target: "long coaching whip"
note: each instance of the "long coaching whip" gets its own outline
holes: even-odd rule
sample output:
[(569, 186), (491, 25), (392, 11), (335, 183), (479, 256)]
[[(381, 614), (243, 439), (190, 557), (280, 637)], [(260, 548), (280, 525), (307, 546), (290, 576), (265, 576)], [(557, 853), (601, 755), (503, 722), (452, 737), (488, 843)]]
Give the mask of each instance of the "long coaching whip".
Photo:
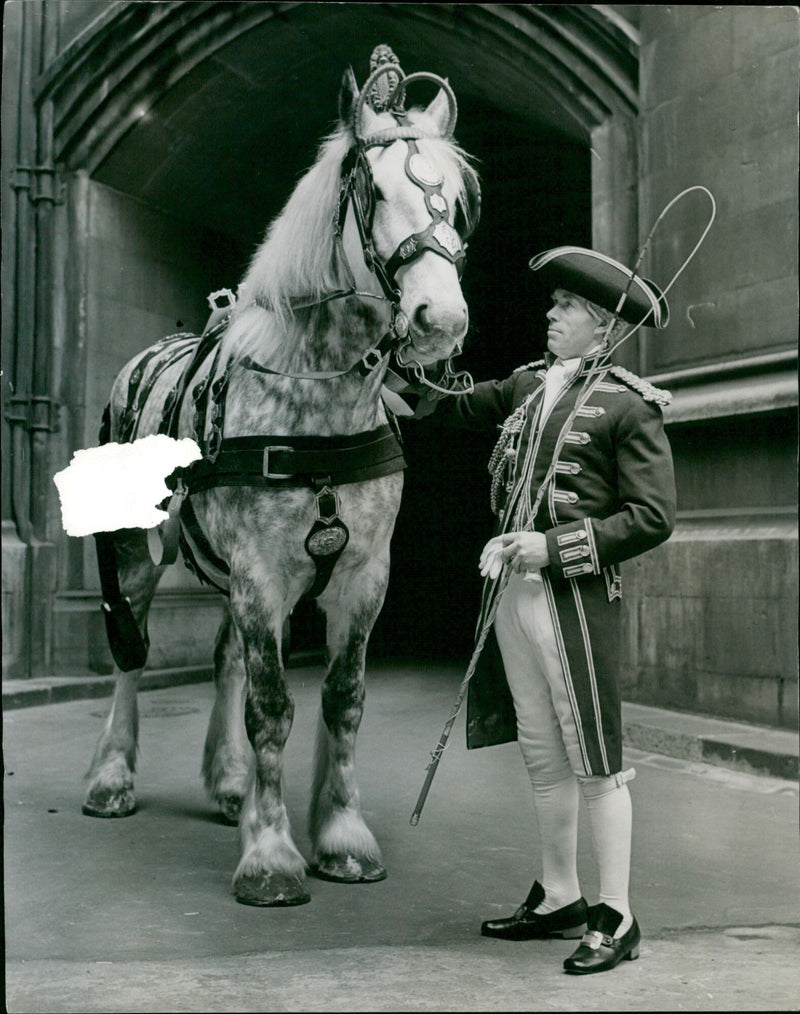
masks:
[[(478, 632), (473, 653), (455, 698), (451, 712), (444, 726), (427, 768), (427, 773), (410, 821), (411, 826), (417, 825), (440, 761), (447, 745), (452, 728), (461, 709), (471, 679), (475, 671), (497, 611), (498, 605), (509, 579), (510, 569), (506, 563), (499, 575), (493, 581), (488, 578), (477, 628)], [(716, 216), (716, 203), (710, 191), (703, 186), (697, 185), (683, 190), (666, 205), (656, 220), (638, 254), (626, 291), (623, 295), (617, 308), (618, 313), (657, 228), (671, 208), (689, 193), (699, 191), (707, 196), (712, 206), (708, 221), (699, 239), (662, 293), (666, 295), (693, 258), (704, 241)], [(533, 523), (543, 493), (552, 475), (560, 450), (557, 446), (547, 473), (539, 489), (528, 527)], [(616, 344), (615, 348), (634, 334), (646, 322), (649, 312)], [(508, 510), (505, 517), (510, 517), (512, 512)]]

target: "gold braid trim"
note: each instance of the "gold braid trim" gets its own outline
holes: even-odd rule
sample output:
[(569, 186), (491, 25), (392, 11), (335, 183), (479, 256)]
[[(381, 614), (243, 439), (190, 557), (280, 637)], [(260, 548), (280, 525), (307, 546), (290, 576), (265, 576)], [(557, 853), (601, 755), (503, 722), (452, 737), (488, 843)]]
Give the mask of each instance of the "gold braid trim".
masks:
[(495, 515), (499, 515), (501, 487), (505, 486), (505, 493), (510, 491), (509, 481), (513, 472), (517, 451), (517, 440), (525, 424), (528, 406), (531, 399), (530, 394), (503, 423), (500, 435), (490, 457), (487, 469), (492, 477), (490, 496), (490, 508)]
[(655, 403), (663, 407), (669, 405), (672, 400), (672, 395), (669, 391), (657, 388), (653, 385), (630, 371), (618, 365), (612, 365), (608, 371), (633, 390), (640, 394), (643, 400)]
[(516, 373), (529, 370), (534, 370), (546, 368), (546, 362), (543, 358), (523, 365), (515, 369), (512, 373)]

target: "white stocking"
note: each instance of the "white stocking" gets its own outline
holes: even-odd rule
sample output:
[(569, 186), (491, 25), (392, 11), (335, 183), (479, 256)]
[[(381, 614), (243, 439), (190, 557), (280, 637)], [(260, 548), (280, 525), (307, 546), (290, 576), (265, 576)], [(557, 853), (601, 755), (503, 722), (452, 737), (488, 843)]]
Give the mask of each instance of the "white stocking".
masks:
[(568, 777), (553, 784), (534, 783), (534, 802), (540, 838), (542, 866), (542, 885), (545, 891), (545, 898), (535, 911), (541, 914), (554, 911), (578, 900), (581, 895), (577, 873), (577, 831), (579, 804), (578, 784), (571, 772)]
[(607, 777), (580, 777), (579, 782), (588, 813), (595, 855), (599, 870), (600, 882), (599, 901), (622, 914), (623, 919), (615, 934), (616, 938), (622, 936), (632, 924), (632, 916), (629, 904), (629, 888), (632, 821), (632, 802), (626, 782), (635, 776), (635, 770), (629, 769), (624, 772)]

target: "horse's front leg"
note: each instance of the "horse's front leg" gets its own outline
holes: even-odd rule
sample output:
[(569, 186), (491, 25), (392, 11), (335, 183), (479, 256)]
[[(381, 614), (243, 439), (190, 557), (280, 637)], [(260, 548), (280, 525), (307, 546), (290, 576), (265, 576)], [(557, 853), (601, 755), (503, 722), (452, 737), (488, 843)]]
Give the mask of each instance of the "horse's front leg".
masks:
[(339, 592), (334, 588), (322, 598), (328, 621), (328, 645), (330, 664), (323, 684), (320, 718), (318, 726), (312, 795), (309, 811), (309, 830), (314, 850), (311, 871), (319, 878), (346, 883), (362, 883), (383, 880), (387, 875), (377, 841), (363, 819), (356, 776), (355, 747), (365, 699), (365, 662), (368, 639), (383, 602), (388, 578), (388, 561), (374, 560), (357, 575), (349, 577), (347, 587)]
[(244, 726), (245, 673), (241, 638), (227, 606), (217, 635), (214, 657), (214, 674), (216, 693), (205, 742), (202, 768), (206, 790), (218, 806), (225, 821), (230, 824), (237, 824), (246, 790), (252, 754)]
[(259, 906), (286, 906), (306, 903), (311, 899), (304, 885), (306, 863), (292, 840), (288, 816), (282, 794), (283, 754), (294, 716), (294, 703), (285, 679), (280, 648), (283, 621), (280, 602), (267, 602), (265, 589), (249, 578), (234, 580), (232, 575), (231, 592), (232, 615), (240, 631), (247, 682), (244, 711), (246, 733), (254, 754), (251, 782), (241, 810), (239, 821), (242, 855), (233, 878), (234, 894), (240, 903)]

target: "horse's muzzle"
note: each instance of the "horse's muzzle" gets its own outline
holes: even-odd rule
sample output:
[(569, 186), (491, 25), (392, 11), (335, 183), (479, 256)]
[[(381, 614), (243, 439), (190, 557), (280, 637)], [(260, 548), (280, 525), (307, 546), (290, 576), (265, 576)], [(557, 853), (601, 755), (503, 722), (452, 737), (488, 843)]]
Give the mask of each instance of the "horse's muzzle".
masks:
[(449, 307), (438, 306), (434, 311), (429, 304), (420, 304), (409, 319), (409, 330), (408, 339), (415, 352), (415, 357), (422, 363), (437, 361), (450, 355), (462, 343), (468, 327), (468, 314), (466, 303)]

